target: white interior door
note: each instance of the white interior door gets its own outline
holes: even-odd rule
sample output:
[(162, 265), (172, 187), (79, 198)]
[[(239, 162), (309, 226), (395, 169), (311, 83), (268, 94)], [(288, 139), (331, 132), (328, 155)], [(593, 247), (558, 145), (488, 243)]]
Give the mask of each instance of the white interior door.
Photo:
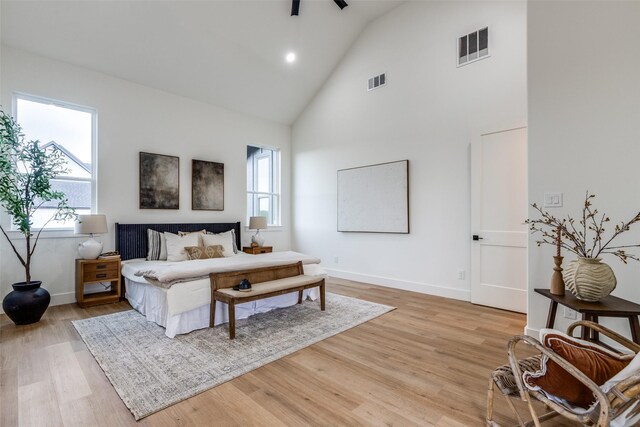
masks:
[(471, 228), (473, 235), (471, 259), (471, 299), (474, 304), (480, 304), (518, 312), (526, 312), (527, 284), (527, 228), (524, 222), (527, 217), (528, 198), (527, 193), (527, 136), (526, 127), (512, 130), (503, 131), (483, 135), (471, 144)]

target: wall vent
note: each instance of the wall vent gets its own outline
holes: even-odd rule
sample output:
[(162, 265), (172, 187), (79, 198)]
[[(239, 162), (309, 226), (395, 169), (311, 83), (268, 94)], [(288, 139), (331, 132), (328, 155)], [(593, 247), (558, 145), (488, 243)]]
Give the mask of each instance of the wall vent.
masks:
[(479, 30), (460, 37), (458, 39), (458, 43), (457, 66), (465, 65), (485, 58), (489, 56), (489, 33), (488, 26)]
[(386, 73), (382, 73), (382, 74), (369, 78), (368, 81), (367, 90), (370, 91), (374, 89), (376, 89), (382, 86), (386, 85)]

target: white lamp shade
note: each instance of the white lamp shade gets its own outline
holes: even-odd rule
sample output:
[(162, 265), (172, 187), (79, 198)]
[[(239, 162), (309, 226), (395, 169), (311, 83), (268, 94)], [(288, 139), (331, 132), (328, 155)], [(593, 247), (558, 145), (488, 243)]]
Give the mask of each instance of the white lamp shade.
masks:
[(75, 223), (75, 234), (102, 234), (107, 233), (108, 229), (107, 228), (106, 215), (79, 215), (77, 220)]
[(250, 229), (258, 229), (258, 230), (267, 228), (267, 218), (263, 216), (256, 216), (254, 217), (250, 217), (249, 228)]

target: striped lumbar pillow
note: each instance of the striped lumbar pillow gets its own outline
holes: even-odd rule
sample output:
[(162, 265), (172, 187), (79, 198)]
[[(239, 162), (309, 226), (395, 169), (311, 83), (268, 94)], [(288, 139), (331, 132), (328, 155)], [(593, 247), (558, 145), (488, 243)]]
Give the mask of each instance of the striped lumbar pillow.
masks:
[(147, 260), (167, 260), (167, 250), (166, 239), (162, 233), (151, 229), (147, 229), (148, 241), (148, 247)]

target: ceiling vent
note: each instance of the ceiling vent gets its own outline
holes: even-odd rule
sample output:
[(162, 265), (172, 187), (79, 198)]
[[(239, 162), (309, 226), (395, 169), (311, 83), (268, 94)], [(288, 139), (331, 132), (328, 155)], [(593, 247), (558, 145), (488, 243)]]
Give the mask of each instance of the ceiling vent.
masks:
[(489, 35), (488, 26), (479, 30), (460, 37), (458, 40), (458, 46), (457, 65), (460, 66), (483, 59), (489, 56)]
[(367, 90), (370, 91), (378, 88), (382, 86), (386, 85), (386, 73), (385, 73), (369, 78), (368, 81)]

